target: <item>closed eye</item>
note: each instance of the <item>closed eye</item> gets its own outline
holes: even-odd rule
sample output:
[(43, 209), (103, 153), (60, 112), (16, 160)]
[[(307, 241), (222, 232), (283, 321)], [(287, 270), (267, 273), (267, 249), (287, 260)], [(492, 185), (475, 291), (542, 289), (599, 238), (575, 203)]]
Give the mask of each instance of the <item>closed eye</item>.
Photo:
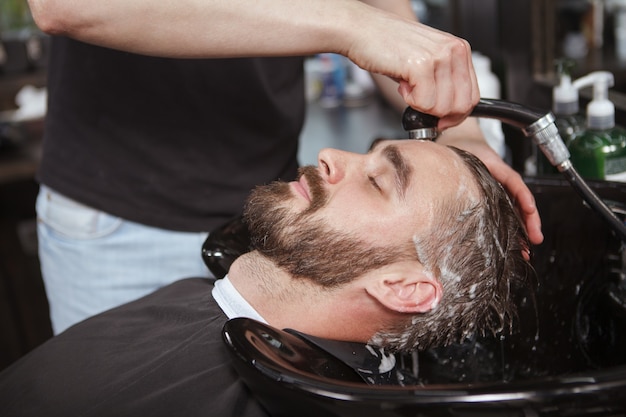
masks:
[(382, 190), (381, 188), (376, 181), (375, 177), (369, 176), (368, 177), (368, 178), (370, 182), (375, 189), (380, 192), (382, 192)]

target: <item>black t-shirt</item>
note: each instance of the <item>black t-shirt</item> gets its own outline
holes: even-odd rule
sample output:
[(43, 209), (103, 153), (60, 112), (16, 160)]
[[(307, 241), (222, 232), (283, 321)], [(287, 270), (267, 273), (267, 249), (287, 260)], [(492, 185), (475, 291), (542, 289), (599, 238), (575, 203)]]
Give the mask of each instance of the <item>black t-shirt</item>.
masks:
[(43, 183), (75, 200), (129, 220), (167, 229), (187, 231), (209, 231), (240, 212), (251, 187), (277, 179), (291, 180), (296, 176), (298, 139), (304, 120), (304, 93), (303, 58), (297, 57), (184, 60), (148, 57), (90, 45), (63, 37), (52, 37), (48, 77), (49, 99), (44, 138), (43, 155), (38, 178)]
[(221, 337), (221, 330), (227, 318), (211, 296), (213, 285), (209, 280), (193, 278), (179, 281), (139, 300), (83, 321), (45, 343), (0, 373), (0, 415), (4, 417), (19, 416), (158, 416), (247, 417), (268, 416), (251, 396), (230, 364), (228, 353)]

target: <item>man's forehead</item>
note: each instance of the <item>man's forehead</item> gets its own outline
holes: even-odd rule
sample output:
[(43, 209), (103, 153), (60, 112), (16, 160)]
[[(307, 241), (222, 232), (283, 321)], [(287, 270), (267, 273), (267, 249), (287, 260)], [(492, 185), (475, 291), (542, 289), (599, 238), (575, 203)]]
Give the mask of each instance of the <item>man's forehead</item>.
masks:
[(456, 156), (447, 146), (427, 140), (403, 139), (390, 139), (378, 138), (372, 142), (367, 154), (382, 153), (388, 153), (390, 148), (396, 152), (400, 152), (405, 155), (408, 162), (414, 161), (416, 157), (422, 154), (424, 158), (431, 158), (436, 157), (437, 159), (441, 158), (457, 160)]
[(410, 168), (416, 168), (416, 174), (421, 177), (426, 172), (434, 175), (440, 179), (436, 182), (441, 189), (446, 182), (453, 187), (460, 187), (466, 191), (473, 188), (468, 182), (472, 176), (468, 167), (461, 157), (449, 146), (426, 140), (403, 139), (397, 140), (380, 138), (373, 141), (370, 147), (369, 153), (380, 153), (384, 154), (389, 153), (390, 148), (403, 155), (407, 165)]

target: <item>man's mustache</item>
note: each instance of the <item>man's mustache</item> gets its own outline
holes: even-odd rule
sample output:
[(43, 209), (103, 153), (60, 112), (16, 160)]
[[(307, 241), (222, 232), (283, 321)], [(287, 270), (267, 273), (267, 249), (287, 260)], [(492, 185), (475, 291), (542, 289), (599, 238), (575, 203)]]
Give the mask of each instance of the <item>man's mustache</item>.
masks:
[(298, 169), (298, 180), (302, 177), (306, 179), (309, 189), (311, 204), (305, 213), (310, 213), (319, 209), (325, 205), (328, 199), (328, 195), (327, 191), (324, 187), (324, 181), (318, 169), (313, 166), (305, 166)]

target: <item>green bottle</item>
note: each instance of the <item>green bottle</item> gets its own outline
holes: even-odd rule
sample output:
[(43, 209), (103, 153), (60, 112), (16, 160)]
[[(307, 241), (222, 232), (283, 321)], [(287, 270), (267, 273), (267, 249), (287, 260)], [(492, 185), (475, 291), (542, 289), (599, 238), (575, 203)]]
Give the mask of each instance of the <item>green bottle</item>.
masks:
[(568, 143), (568, 148), (571, 154), (571, 161), (578, 172), (583, 178), (626, 182), (626, 131), (621, 127), (615, 125), (614, 117), (615, 111), (614, 105), (608, 98), (608, 90), (614, 83), (613, 73), (603, 71), (596, 71), (578, 80), (581, 87), (587, 85), (593, 85), (593, 99), (587, 107), (587, 118), (586, 129), (576, 134)]

